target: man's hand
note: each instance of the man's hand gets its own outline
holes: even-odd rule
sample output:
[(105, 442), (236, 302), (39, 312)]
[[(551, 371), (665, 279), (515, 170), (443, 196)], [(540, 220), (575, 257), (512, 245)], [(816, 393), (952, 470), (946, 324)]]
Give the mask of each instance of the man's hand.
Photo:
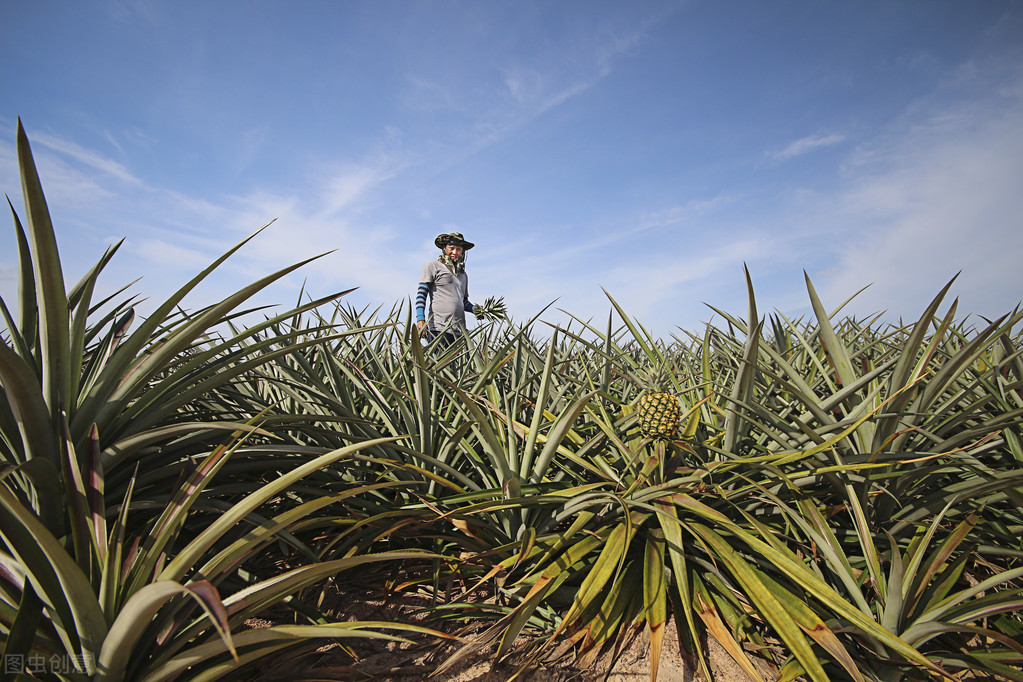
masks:
[(419, 320), (416, 324), (417, 331), (421, 333), (424, 328), (426, 324), (425, 320)]

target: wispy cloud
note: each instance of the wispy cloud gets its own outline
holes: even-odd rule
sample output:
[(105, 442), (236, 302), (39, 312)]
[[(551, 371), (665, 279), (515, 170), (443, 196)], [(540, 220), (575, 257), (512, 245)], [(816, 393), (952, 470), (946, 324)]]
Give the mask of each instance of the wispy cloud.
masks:
[(44, 133), (33, 133), (32, 138), (33, 145), (42, 145), (63, 156), (75, 161), (84, 166), (109, 176), (119, 181), (132, 185), (141, 186), (143, 182), (130, 172), (124, 165), (113, 160), (70, 140)]
[(184, 269), (195, 271), (201, 270), (210, 264), (211, 260), (208, 254), (202, 251), (185, 247), (180, 244), (171, 243), (162, 239), (145, 239), (131, 249), (135, 254), (141, 256), (150, 262), (159, 264), (164, 268)]
[(545, 112), (584, 92), (607, 73), (603, 68), (586, 77), (564, 81), (557, 75), (547, 74), (535, 69), (516, 66), (506, 70), (504, 74), (504, 83), (508, 100), (515, 105), (518, 111), (515, 120), (529, 119)]
[(890, 310), (892, 315), (915, 315), (950, 278), (962, 270), (954, 292), (962, 297), (966, 311), (988, 315), (1007, 311), (1023, 298), (1023, 272), (1018, 263), (1023, 244), (1023, 102), (1018, 86), (1023, 80), (1019, 75), (1000, 92), (1015, 94), (982, 101), (934, 102), (876, 142), (878, 148), (848, 169), (849, 183), (840, 195), (829, 198), (840, 205), (844, 219), (838, 229), (834, 265), (825, 271), (828, 292), (834, 296), (847, 295), (872, 282), (872, 286), (857, 299), (856, 308), (863, 311)]
[[(707, 317), (704, 301), (722, 286), (722, 278), (742, 271), (742, 262), (769, 255), (771, 247), (757, 232), (731, 236), (726, 242), (714, 237), (713, 223), (720, 212), (733, 204), (736, 197), (720, 196), (642, 212), (608, 221), (597, 227), (586, 226), (533, 237), (489, 249), (473, 272), (477, 291), (499, 291), (519, 315), (535, 312), (556, 298), (558, 307), (586, 320), (606, 315), (611, 306), (601, 287), (605, 287), (626, 310), (646, 323), (652, 323), (658, 334), (673, 331), (663, 324), (696, 322)], [(544, 315), (546, 320), (568, 320), (552, 312)]]
[(532, 118), (558, 106), (592, 88), (611, 73), (617, 61), (642, 42), (646, 30), (645, 26), (607, 36), (594, 43), (566, 48), (565, 52), (556, 52), (543, 61), (543, 66), (538, 66), (518, 63), (503, 69), (503, 78), (508, 100), (518, 106), (520, 117)]
[[(993, 317), (1009, 311), (1023, 299), (1023, 270), (1018, 266), (1023, 243), (1023, 73), (1002, 74), (1002, 78), (983, 89), (957, 70), (948, 86), (906, 108), (903, 113), (838, 160), (840, 173), (834, 185), (790, 192), (779, 197), (720, 197), (709, 201), (701, 214), (699, 202), (648, 213), (627, 227), (579, 244), (595, 255), (625, 242), (624, 234), (638, 239), (648, 228), (693, 226), (692, 233), (727, 235), (727, 245), (688, 237), (685, 249), (673, 249), (670, 241), (656, 240), (659, 250), (639, 260), (627, 253), (620, 268), (598, 257), (589, 273), (600, 272), (600, 281), (628, 310), (661, 334), (671, 332), (657, 326), (669, 309), (672, 321), (708, 318), (702, 300), (733, 313), (744, 309), (743, 262), (750, 265), (762, 312), (777, 308), (798, 316), (808, 309), (801, 271), (806, 268), (827, 305), (836, 305), (869, 284), (845, 311), (863, 315), (887, 310), (889, 319), (916, 317), (944, 284), (961, 271), (951, 294), (960, 298), (960, 312)], [(848, 141), (842, 135), (832, 134), (805, 137), (776, 152), (779, 160)], [(581, 285), (566, 289), (582, 302), (578, 310), (599, 310), (603, 302)], [(558, 292), (561, 282), (546, 283)]]
[(807, 136), (794, 141), (779, 150), (768, 151), (766, 155), (771, 159), (777, 161), (783, 161), (806, 154), (818, 149), (839, 144), (846, 140), (846, 136), (837, 133), (821, 134)]
[(355, 163), (345, 164), (326, 177), (316, 192), (320, 205), (318, 214), (324, 218), (340, 214), (357, 206), (360, 201), (364, 201), (372, 191), (396, 176), (401, 171), (401, 164), (386, 160), (377, 160), (369, 163)]
[(544, 260), (553, 264), (573, 261), (588, 253), (603, 250), (610, 246), (644, 238), (644, 233), (669, 228), (677, 228), (700, 218), (733, 202), (735, 198), (731, 196), (719, 196), (706, 199), (694, 199), (679, 205), (656, 209), (608, 222), (597, 230), (584, 232), (583, 238), (571, 238), (571, 244), (545, 252)]
[[(111, 269), (117, 285), (145, 273), (141, 289), (154, 299), (268, 220), (278, 220), (226, 264), (212, 296), (320, 252), (335, 250), (282, 284), (289, 295), (307, 278), (313, 295), (359, 285), (364, 300), (385, 304), (411, 295), (422, 260), (435, 256), (433, 234), (457, 228), (481, 244), (470, 259), (474, 295), (505, 294), (521, 317), (558, 296), (563, 307), (587, 318), (609, 310), (601, 285), (658, 334), (707, 316), (703, 300), (733, 312), (743, 310), (742, 263), (749, 263), (763, 310), (805, 299), (800, 273), (810, 271), (818, 290), (834, 304), (873, 281), (857, 306), (911, 314), (960, 268), (956, 293), (975, 300), (962, 308), (989, 314), (1023, 293), (1019, 270), (1023, 208), (1023, 77), (1005, 77), (1016, 48), (997, 69), (982, 61), (964, 63), (927, 97), (921, 97), (879, 131), (877, 119), (906, 98), (898, 70), (913, 70), (915, 86), (924, 87), (963, 52), (944, 49), (939, 39), (920, 41), (934, 56), (907, 54), (901, 66), (883, 54), (893, 80), (863, 92), (862, 109), (816, 120), (790, 137), (714, 146), (741, 133), (783, 129), (795, 119), (773, 120), (711, 117), (714, 107), (693, 107), (664, 89), (664, 66), (688, 66), (694, 48), (707, 49), (708, 59), (693, 63), (694, 86), (747, 75), (715, 60), (712, 43), (691, 42), (707, 31), (688, 21), (658, 23), (657, 12), (687, 11), (685, 1), (633, 5), (604, 3), (599, 12), (493, 9), (445, 12), (425, 7), (395, 35), (391, 16), (380, 12), (364, 36), (365, 80), (344, 81), (315, 93), (315, 107), (297, 95), (287, 103), (313, 112), (301, 130), (284, 132), (276, 124), (292, 117), (274, 107), (233, 110), (218, 83), (277, 92), (244, 58), (223, 72), (210, 60), (209, 23), (174, 39), (175, 59), (157, 50), (150, 58), (167, 70), (151, 92), (130, 91), (139, 108), (129, 119), (119, 110), (81, 111), (77, 123), (45, 123), (53, 133), (30, 132), (62, 246), (70, 260), (128, 236)], [(111, 1), (107, 12), (164, 31), (164, 4)], [(17, 202), (18, 185), (11, 121), (0, 118), (0, 179)], [(218, 188), (203, 187), (194, 174), (164, 181), (202, 152)], [(212, 103), (220, 117), (201, 146), (184, 137)], [(619, 105), (648, 108), (650, 126), (616, 140), (606, 131), (640, 124)], [(0, 281), (11, 282), (12, 248), (1, 248)], [(828, 111), (823, 94), (810, 88), (805, 99), (818, 112)], [(158, 149), (169, 162), (158, 171), (146, 168)], [(308, 72), (284, 60), (280, 73)], [(688, 99), (715, 94), (681, 87)], [(64, 134), (91, 127), (87, 136)]]
[(647, 258), (614, 268), (608, 272), (605, 287), (634, 302), (636, 314), (644, 316), (670, 305), (676, 308), (685, 305), (701, 305), (708, 293), (722, 287), (722, 279), (729, 273), (741, 272), (743, 263), (755, 258), (767, 248), (760, 239), (747, 237), (686, 253), (656, 253)]
[(438, 132), (439, 154), (433, 161), (438, 168), (447, 168), (502, 141), (548, 112), (561, 106), (596, 86), (612, 72), (617, 62), (645, 39), (650, 20), (634, 27), (606, 33), (580, 43), (566, 43), (527, 58), (521, 55), (504, 57), (493, 78), (463, 82), (464, 74), (445, 72), (443, 81), (439, 76), (416, 72), (407, 75), (408, 88), (402, 97), (407, 107), (415, 111), (452, 114), (447, 127)]
[[(360, 285), (371, 298), (396, 300), (408, 294), (405, 280), (413, 279), (422, 263), (404, 262), (389, 255), (394, 231), (365, 217), (365, 212), (381, 200), (377, 193), (409, 163), (407, 158), (396, 152), (378, 152), (361, 161), (335, 162), (330, 169), (321, 164), (307, 169), (307, 182), (279, 191), (252, 190), (249, 194), (210, 199), (146, 184), (125, 166), (98, 151), (50, 135), (30, 135), (65, 259), (76, 262), (75, 253), (101, 252), (103, 246), (126, 235), (126, 242), (107, 270), (106, 279), (122, 283), (145, 275), (142, 287), (151, 300), (158, 301), (182, 284), (189, 274), (201, 270), (232, 245), (272, 219), (277, 221), (222, 267), (218, 288), (199, 296), (188, 305), (199, 306), (208, 303), (202, 296), (223, 297), (223, 287), (239, 288), (275, 270), (324, 252), (337, 251), (316, 261), (280, 286), (295, 291), (304, 277), (313, 279), (313, 295)], [(0, 161), (3, 165), (5, 182), (17, 187), (15, 151), (7, 141), (0, 141)], [(1, 279), (13, 281), (12, 261), (3, 258)], [(69, 231), (66, 217), (73, 217), (80, 229)], [(9, 282), (4, 287), (5, 298), (11, 294)]]

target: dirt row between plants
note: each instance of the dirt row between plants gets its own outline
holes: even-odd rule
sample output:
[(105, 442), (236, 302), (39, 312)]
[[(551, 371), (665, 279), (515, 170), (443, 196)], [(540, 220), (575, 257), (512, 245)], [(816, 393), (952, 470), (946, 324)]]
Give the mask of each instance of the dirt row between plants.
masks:
[[(504, 661), (493, 661), (496, 645), (480, 648), (458, 664), (431, 677), (438, 667), (460, 647), (459, 643), (438, 643), (436, 638), (412, 635), (407, 643), (373, 639), (351, 639), (289, 652), (274, 660), (266, 661), (252, 679), (264, 682), (291, 682), (321, 680), (377, 680), (385, 682), (417, 682), (428, 679), (440, 682), (507, 682), (513, 679), (540, 682), (629, 682), (650, 679), (649, 638), (644, 630), (617, 657), (611, 652), (605, 652), (584, 669), (574, 666), (570, 656), (519, 673), (521, 662), (512, 657)], [(426, 599), (412, 595), (384, 597), (370, 592), (336, 591), (328, 589), (315, 597), (319, 609), (345, 621), (374, 621), (420, 623), (439, 630), (444, 627), (423, 622)], [(663, 682), (695, 682), (700, 679), (694, 666), (681, 652), (674, 622), (668, 621), (657, 679)], [(704, 641), (713, 682), (748, 682), (752, 680), (715, 640)], [(293, 615), (282, 610), (274, 620), (252, 619), (245, 624), (255, 628), (293, 621)], [(774, 679), (777, 675), (764, 661), (754, 659), (764, 679)]]

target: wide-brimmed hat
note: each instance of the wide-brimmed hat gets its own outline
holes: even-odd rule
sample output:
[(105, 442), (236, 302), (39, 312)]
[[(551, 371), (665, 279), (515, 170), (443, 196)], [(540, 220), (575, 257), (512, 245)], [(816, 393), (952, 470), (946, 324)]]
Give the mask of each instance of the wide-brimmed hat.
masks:
[(473, 248), (474, 244), (465, 240), (462, 234), (458, 232), (440, 234), (435, 240), (435, 245), (439, 248), (443, 250), (446, 245), (449, 244), (460, 246), (465, 250)]

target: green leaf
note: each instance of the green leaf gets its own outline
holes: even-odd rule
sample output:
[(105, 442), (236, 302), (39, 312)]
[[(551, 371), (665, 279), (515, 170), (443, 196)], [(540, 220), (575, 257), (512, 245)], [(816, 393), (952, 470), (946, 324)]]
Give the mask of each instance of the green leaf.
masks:
[(757, 360), (763, 321), (751, 322), (753, 327), (747, 338), (739, 368), (729, 398), (729, 408), (725, 418), (724, 427), (724, 438), (722, 447), (725, 452), (736, 453), (736, 449), (743, 435), (748, 430), (748, 424), (744, 418), (742, 405), (750, 404), (752, 398), (757, 371)]
[(0, 533), (8, 549), (23, 569), (33, 589), (46, 606), (49, 615), (57, 629), (68, 654), (84, 656), (87, 661), (95, 661), (101, 644), (107, 633), (107, 624), (89, 581), (58, 541), (4, 486), (0, 486)]
[(134, 594), (123, 606), (105, 638), (100, 652), (96, 680), (123, 680), (129, 660), (140, 635), (153, 620), (159, 609), (173, 598), (182, 595), (190, 597), (200, 604), (210, 620), (215, 626), (226, 648), (233, 656), (237, 656), (227, 620), (227, 613), (214, 586), (204, 581), (183, 586), (175, 582), (158, 580), (145, 586)]
[(332, 451), (300, 466), (250, 493), (206, 528), (193, 540), (186, 545), (167, 565), (159, 575), (159, 580), (180, 580), (197, 563), (200, 558), (215, 542), (249, 514), (270, 498), (280, 493), (307, 475), (335, 462), (350, 456), (364, 449), (396, 441), (399, 437), (387, 437), (355, 444)]
[[(24, 461), (37, 457), (48, 460), (58, 471), (61, 467), (56, 434), (50, 412), (42, 393), (38, 378), (25, 361), (0, 340), (0, 383), (3, 387), (4, 394), (17, 421), (20, 442), (23, 447)], [(7, 439), (13, 439), (14, 434), (8, 434)]]
[(841, 385), (848, 386), (855, 382), (856, 376), (846, 346), (839, 338), (830, 322), (830, 318), (817, 295), (808, 275), (804, 272), (808, 292), (814, 312), (818, 322), (818, 329), (823, 341), (826, 354), (830, 359)]
[(18, 162), (21, 178), (29, 239), (34, 257), (32, 262), (39, 314), (40, 364), (42, 375), (42, 393), (51, 415), (55, 417), (61, 409), (67, 409), (73, 393), (71, 388), (76, 378), (72, 371), (69, 342), (69, 319), (66, 294), (56, 240), (50, 216), (27, 137), (19, 117), (17, 135)]
[[(265, 656), (279, 649), (281, 644), (292, 644), (305, 642), (312, 638), (344, 639), (351, 638), (378, 639), (388, 641), (405, 642), (405, 638), (376, 631), (370, 628), (394, 630), (404, 632), (427, 634), (441, 638), (450, 638), (443, 633), (421, 626), (373, 621), (356, 621), (347, 623), (332, 623), (313, 625), (281, 625), (244, 631), (233, 635), (234, 646), (239, 650), (259, 646)], [(152, 682), (177, 679), (192, 668), (202, 668), (204, 664), (213, 663), (228, 650), (224, 641), (217, 640), (199, 645), (190, 649), (185, 653), (146, 671), (145, 679)], [(203, 677), (189, 675), (189, 679), (218, 679), (237, 666), (227, 663), (210, 669), (208, 675)]]
[[(539, 387), (534, 402), (533, 416), (528, 430), (522, 452), (521, 467), (514, 461), (510, 462), (510, 468), (518, 471), (518, 475), (521, 479), (536, 482), (540, 480), (532, 466), (536, 440), (540, 430), (540, 426), (550, 389), (551, 374), (553, 370), (554, 354), (557, 344), (557, 330), (552, 335), (547, 352), (543, 369), (541, 370)], [(545, 464), (537, 467), (541, 476), (546, 468)], [(549, 463), (550, 457), (546, 457)]]
[(597, 558), (587, 571), (586, 576), (575, 595), (571, 606), (563, 619), (566, 624), (570, 623), (600, 597), (607, 582), (620, 573), (625, 555), (635, 530), (635, 526), (640, 525), (646, 515), (636, 515), (635, 518), (629, 518), (615, 526), (610, 532), (603, 544), (603, 548)]
[(590, 392), (585, 394), (571, 404), (558, 416), (547, 437), (544, 447), (536, 464), (530, 474), (530, 483), (540, 483), (543, 479), (561, 444), (590, 400), (595, 396), (597, 392)]
[(667, 617), (667, 584), (664, 564), (666, 543), (662, 533), (652, 529), (647, 536), (644, 550), (643, 593), (643, 610), (650, 634), (650, 682), (655, 682), (657, 678)]
[(7, 199), (14, 223), (18, 246), (19, 260), (19, 270), (18, 319), (16, 324), (6, 307), (3, 305), (4, 316), (14, 348), (22, 358), (36, 360), (33, 352), (38, 340), (38, 307), (31, 248), (23, 226), (9, 198)]
[[(793, 622), (790, 612), (758, 577), (757, 572), (716, 533), (702, 524), (692, 524), (693, 529), (714, 552), (716, 557), (726, 564), (730, 572), (742, 586), (745, 594), (752, 600), (761, 614), (776, 632), (799, 662), (810, 679), (824, 681), (829, 679), (816, 656), (806, 641), (804, 634)], [(794, 596), (787, 599), (795, 600)]]

